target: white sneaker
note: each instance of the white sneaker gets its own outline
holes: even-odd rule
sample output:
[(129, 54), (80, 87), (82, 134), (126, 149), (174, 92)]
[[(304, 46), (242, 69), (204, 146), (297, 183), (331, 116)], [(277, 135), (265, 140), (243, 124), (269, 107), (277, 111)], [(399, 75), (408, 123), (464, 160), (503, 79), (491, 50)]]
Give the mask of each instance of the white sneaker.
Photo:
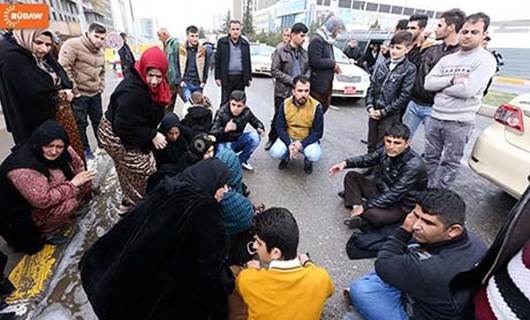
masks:
[(254, 169), (252, 165), (247, 161), (248, 162), (245, 162), (241, 164), (243, 169), (250, 171), (253, 171)]

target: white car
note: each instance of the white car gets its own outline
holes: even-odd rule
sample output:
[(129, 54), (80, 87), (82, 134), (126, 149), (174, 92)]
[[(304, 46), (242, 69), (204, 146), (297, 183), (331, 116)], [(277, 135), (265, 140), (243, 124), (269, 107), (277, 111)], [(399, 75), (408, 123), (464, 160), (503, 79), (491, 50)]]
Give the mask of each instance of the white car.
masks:
[(335, 60), (343, 73), (334, 75), (332, 97), (343, 97), (362, 98), (366, 97), (367, 91), (370, 84), (370, 78), (368, 73), (367, 73), (361, 68), (354, 64), (353, 60), (350, 60), (338, 47), (334, 47), (334, 52)]
[(250, 44), (250, 51), (252, 70), (252, 74), (259, 74), (271, 76), (272, 55), (276, 48), (263, 44)]
[(529, 185), (530, 181), (530, 94), (521, 94), (506, 104), (502, 105), (497, 109), (494, 117), (495, 121), (480, 135), (475, 143), (469, 162), (470, 167), (477, 173), (495, 184), (514, 197), (519, 199)]

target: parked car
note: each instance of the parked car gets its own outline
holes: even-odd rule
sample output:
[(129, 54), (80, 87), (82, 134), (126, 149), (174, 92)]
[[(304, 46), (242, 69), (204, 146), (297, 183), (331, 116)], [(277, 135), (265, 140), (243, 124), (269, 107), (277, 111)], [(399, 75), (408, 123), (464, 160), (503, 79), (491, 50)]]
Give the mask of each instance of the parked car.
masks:
[(477, 173), (497, 185), (509, 194), (519, 199), (530, 183), (530, 94), (521, 94), (507, 104), (501, 105), (496, 111), (494, 116), (495, 122), (486, 129), (479, 137), (475, 143), (469, 162), (470, 167)]
[(271, 76), (272, 55), (276, 48), (263, 44), (250, 44), (250, 50), (252, 69), (252, 74), (259, 74)]
[(334, 47), (334, 57), (342, 72), (341, 74), (336, 74), (334, 78), (332, 96), (335, 97), (345, 97), (362, 98), (366, 97), (367, 92), (370, 82), (369, 74), (367, 73), (361, 68), (354, 64), (353, 60), (349, 59), (338, 47)]

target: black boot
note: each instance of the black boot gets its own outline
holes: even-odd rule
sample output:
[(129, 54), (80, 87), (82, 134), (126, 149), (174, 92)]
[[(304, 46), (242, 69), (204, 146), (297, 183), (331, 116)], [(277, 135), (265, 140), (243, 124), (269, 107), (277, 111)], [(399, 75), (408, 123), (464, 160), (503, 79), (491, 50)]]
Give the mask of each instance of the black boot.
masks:
[(5, 278), (0, 281), (0, 297), (4, 298), (5, 297), (9, 296), (15, 289), (14, 285), (12, 284), (8, 278)]
[(307, 174), (311, 174), (313, 171), (313, 167), (312, 162), (305, 158), (304, 161), (304, 172)]
[(278, 166), (279, 170), (282, 170), (286, 168), (288, 164), (289, 160), (282, 159), (279, 164)]

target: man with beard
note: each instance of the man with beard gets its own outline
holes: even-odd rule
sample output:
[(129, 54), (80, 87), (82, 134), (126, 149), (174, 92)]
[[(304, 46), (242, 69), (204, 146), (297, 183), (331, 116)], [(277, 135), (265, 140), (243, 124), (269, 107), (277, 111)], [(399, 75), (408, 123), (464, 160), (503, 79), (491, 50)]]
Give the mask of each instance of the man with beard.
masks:
[(412, 137), (421, 123), (425, 126), (430, 117), (434, 100), (434, 93), (427, 91), (424, 87), (425, 77), (442, 57), (455, 52), (459, 49), (458, 40), (458, 34), (464, 23), (466, 17), (464, 12), (455, 8), (443, 13), (435, 28), (436, 39), (444, 41), (440, 44), (434, 45), (424, 50), (421, 54), (419, 61), (415, 83), (412, 90), (411, 99), (408, 105), (402, 122), (410, 127)]
[(293, 79), (293, 96), (284, 100), (277, 113), (276, 122), (276, 129), (279, 139), (275, 142), (269, 152), (273, 158), (280, 159), (279, 168), (281, 170), (285, 169), (290, 159), (296, 159), (299, 153), (304, 154), (304, 170), (307, 174), (311, 174), (313, 170), (312, 163), (319, 161), (322, 153), (319, 140), (322, 138), (324, 125), (322, 108), (320, 103), (309, 95), (310, 89), (310, 84), (309, 80), (306, 76), (300, 75)]
[(428, 21), (428, 16), (424, 14), (414, 14), (410, 16), (408, 24), (407, 29), (413, 36), (413, 45), (411, 49), (407, 55), (408, 60), (418, 66), (419, 64), (420, 55), (422, 50), (422, 44), (424, 40), (423, 34)]

